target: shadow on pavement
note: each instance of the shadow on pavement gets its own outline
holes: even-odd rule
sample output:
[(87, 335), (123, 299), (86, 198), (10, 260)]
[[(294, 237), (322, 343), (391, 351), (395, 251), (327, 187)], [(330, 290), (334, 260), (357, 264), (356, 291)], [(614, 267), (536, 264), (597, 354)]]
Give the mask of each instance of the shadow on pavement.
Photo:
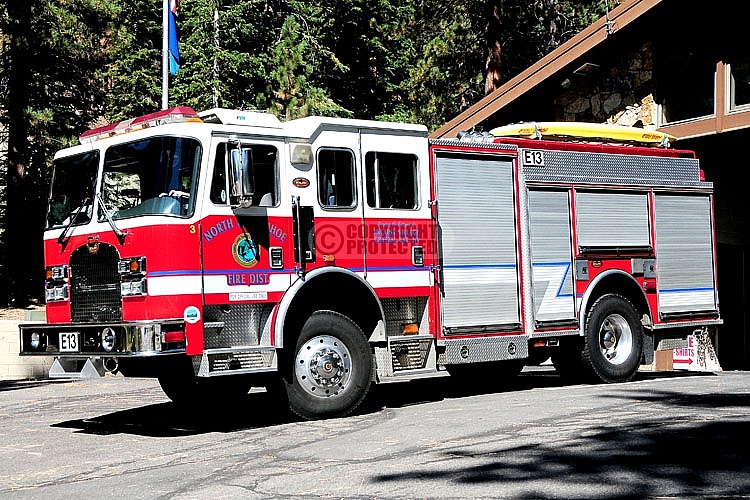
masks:
[(77, 429), (82, 433), (103, 435), (118, 434), (131, 434), (152, 437), (176, 437), (216, 432), (231, 432), (262, 427), (285, 424), (296, 420), (289, 412), (278, 409), (277, 404), (264, 392), (249, 394), (230, 403), (204, 408), (198, 406), (188, 407), (170, 402), (155, 404), (124, 410), (87, 419), (76, 419), (53, 424), (52, 427), (57, 427)]
[[(609, 398), (622, 400), (621, 411), (626, 413), (628, 406), (643, 402), (654, 403), (654, 412), (634, 423), (624, 423), (605, 414), (593, 415), (584, 431), (567, 432), (559, 439), (545, 439), (543, 434), (527, 439), (525, 445), (505, 446), (501, 436), (494, 442), (484, 443), (481, 449), (456, 447), (442, 452), (442, 461), (453, 463), (453, 467), (415, 468), (409, 471), (374, 475), (373, 482), (395, 484), (434, 481), (462, 484), (497, 484), (502, 497), (522, 499), (589, 498), (593, 490), (598, 500), (661, 498), (745, 498), (750, 490), (750, 450), (744, 442), (750, 419), (750, 394), (691, 395), (680, 392), (641, 390), (636, 388)], [(670, 417), (668, 409), (675, 407), (697, 408), (693, 415), (683, 412)], [(699, 408), (719, 409), (724, 417), (704, 417)], [(456, 462), (471, 465), (455, 466)]]
[(63, 380), (59, 379), (55, 380), (51, 379), (37, 380), (30, 380), (16, 380), (0, 381), (0, 392), (27, 389), (47, 385), (70, 382), (67, 380)]
[[(215, 432), (229, 433), (243, 430), (281, 425), (301, 421), (267, 393), (253, 392), (235, 401), (206, 407), (177, 405), (171, 402), (147, 405), (86, 419), (70, 420), (51, 425), (55, 427), (76, 429), (82, 433), (102, 435), (127, 434), (154, 437), (175, 437)], [(536, 388), (571, 386), (552, 369), (536, 368), (527, 368), (524, 372), (501, 383), (477, 382), (470, 383), (451, 377), (442, 377), (379, 385), (373, 385), (367, 397), (353, 415), (364, 415), (378, 412), (386, 408), (397, 408), (450, 399), (486, 394), (528, 390)], [(676, 372), (638, 374), (643, 378), (684, 376)]]

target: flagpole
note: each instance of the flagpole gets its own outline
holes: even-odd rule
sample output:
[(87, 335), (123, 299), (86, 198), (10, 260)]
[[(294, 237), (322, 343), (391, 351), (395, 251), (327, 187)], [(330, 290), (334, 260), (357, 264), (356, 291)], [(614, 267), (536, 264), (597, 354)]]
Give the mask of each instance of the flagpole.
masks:
[(169, 0), (163, 0), (162, 13), (163, 11), (163, 31), (162, 64), (162, 109), (164, 110), (168, 108), (168, 93), (169, 71), (169, 27), (169, 19), (168, 14), (169, 4)]

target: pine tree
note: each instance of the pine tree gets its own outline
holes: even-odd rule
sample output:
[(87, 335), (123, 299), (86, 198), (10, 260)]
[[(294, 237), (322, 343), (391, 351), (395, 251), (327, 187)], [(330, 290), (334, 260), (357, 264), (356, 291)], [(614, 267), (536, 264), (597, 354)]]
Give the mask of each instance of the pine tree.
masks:
[(266, 96), (269, 111), (286, 120), (312, 115), (347, 116), (352, 114), (336, 104), (328, 97), (323, 89), (313, 85), (310, 78), (313, 71), (313, 65), (308, 63), (304, 58), (309, 53), (309, 44), (301, 35), (300, 25), (294, 16), (288, 16), (283, 25), (279, 41), (275, 47), (271, 61), (273, 68), (270, 75), (271, 81), (267, 89)]
[(50, 163), (55, 150), (75, 142), (78, 134), (95, 114), (101, 99), (101, 84), (96, 79), (96, 68), (101, 67), (103, 51), (102, 41), (106, 39), (106, 22), (113, 13), (112, 6), (104, 0), (69, 0), (54, 2), (6, 2), (1, 16), (5, 38), (2, 64), (6, 87), (5, 107), (0, 114), (7, 129), (8, 151), (5, 173), (6, 183), (2, 267), (6, 279), (1, 280), (0, 301), (24, 306), (32, 297), (41, 298), (43, 279), (42, 234)]

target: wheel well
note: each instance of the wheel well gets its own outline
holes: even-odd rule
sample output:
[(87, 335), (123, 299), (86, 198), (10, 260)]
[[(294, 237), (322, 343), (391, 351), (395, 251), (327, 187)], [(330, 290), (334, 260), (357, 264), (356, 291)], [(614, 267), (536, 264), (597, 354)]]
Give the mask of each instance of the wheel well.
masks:
[(604, 277), (596, 284), (591, 292), (586, 305), (586, 310), (581, 312), (581, 318), (584, 318), (598, 298), (609, 293), (615, 293), (621, 295), (629, 300), (636, 309), (640, 317), (647, 315), (651, 318), (651, 312), (643, 291), (637, 282), (628, 275), (620, 273), (613, 273)]
[(316, 310), (329, 310), (337, 312), (346, 316), (356, 323), (368, 337), (374, 330), (379, 320), (383, 319), (380, 305), (372, 290), (364, 283), (355, 277), (341, 272), (326, 272), (311, 278), (299, 289), (289, 306), (285, 316), (283, 332), (284, 340), (284, 345), (287, 350), (294, 348), (298, 336), (305, 322)]

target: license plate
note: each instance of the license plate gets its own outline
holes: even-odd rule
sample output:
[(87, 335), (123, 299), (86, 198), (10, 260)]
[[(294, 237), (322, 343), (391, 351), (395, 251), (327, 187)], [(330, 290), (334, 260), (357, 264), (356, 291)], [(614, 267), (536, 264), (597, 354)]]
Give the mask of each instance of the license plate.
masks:
[(79, 352), (79, 332), (61, 332), (59, 335), (59, 348), (60, 352)]

